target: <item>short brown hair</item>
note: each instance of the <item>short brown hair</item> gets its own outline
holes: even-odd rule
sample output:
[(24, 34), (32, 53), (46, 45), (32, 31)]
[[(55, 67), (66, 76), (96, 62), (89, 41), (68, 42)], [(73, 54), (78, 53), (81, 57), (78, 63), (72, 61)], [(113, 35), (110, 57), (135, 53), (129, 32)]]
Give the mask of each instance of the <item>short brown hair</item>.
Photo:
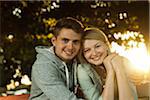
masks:
[(76, 19), (75, 19), (71, 17), (65, 17), (67, 18), (63, 18), (59, 20), (57, 21), (59, 22), (57, 22), (55, 27), (53, 33), (54, 36), (58, 36), (60, 31), (62, 31), (60, 30), (64, 28), (71, 29), (77, 33), (82, 35), (84, 32), (84, 27), (82, 23)]

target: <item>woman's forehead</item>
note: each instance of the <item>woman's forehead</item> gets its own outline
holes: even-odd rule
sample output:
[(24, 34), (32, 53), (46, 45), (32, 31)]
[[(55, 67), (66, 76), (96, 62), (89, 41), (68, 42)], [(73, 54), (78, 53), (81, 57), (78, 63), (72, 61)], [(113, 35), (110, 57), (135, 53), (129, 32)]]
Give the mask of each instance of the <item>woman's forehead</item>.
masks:
[(91, 39), (87, 39), (86, 41), (85, 39), (83, 43), (84, 47), (89, 47), (93, 45), (100, 44), (106, 44), (100, 40), (96, 40), (92, 39), (91, 41)]

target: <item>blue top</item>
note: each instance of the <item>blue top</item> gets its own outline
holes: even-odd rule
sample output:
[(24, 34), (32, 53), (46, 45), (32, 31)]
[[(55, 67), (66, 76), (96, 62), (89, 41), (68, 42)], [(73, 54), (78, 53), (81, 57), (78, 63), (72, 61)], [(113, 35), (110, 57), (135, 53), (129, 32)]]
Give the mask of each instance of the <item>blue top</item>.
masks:
[[(77, 72), (79, 73), (77, 73), (80, 86), (81, 86), (81, 90), (82, 89), (84, 94), (88, 100), (102, 100), (102, 94), (101, 96), (102, 92), (103, 85), (101, 79), (101, 78), (97, 73), (91, 66), (92, 65), (86, 64), (80, 64), (78, 67)], [(138, 100), (136, 89), (136, 87), (132, 84), (134, 83), (129, 82), (129, 84), (131, 88), (132, 89), (135, 96), (135, 100)], [(117, 89), (117, 84), (115, 84), (115, 100), (118, 100), (119, 96), (118, 98)]]
[[(68, 89), (73, 88), (73, 84), (74, 84), (78, 83), (76, 81), (76, 70), (75, 70), (77, 65), (76, 62), (74, 62), (72, 67), (75, 71), (74, 71), (71, 73), (69, 73), (66, 65), (63, 61), (56, 56), (53, 50), (53, 47), (45, 47), (39, 46), (35, 48), (38, 54), (37, 53), (37, 58), (32, 67), (32, 75), (31, 80), (32, 78), (31, 94), (29, 99), (32, 100), (80, 100), (74, 95), (73, 91), (72, 91)], [(73, 76), (75, 78), (70, 78)]]

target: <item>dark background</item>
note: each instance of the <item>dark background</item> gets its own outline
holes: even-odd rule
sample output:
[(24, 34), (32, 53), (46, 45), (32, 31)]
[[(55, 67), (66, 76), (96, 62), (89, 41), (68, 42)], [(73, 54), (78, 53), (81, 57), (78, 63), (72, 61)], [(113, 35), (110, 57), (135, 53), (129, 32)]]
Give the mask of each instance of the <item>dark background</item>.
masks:
[[(85, 26), (89, 25), (98, 27), (104, 30), (106, 33), (108, 35), (118, 31), (123, 32), (127, 30), (137, 31), (144, 35), (145, 42), (148, 49), (149, 37), (149, 1), (97, 1), (98, 5), (106, 4), (106, 6), (98, 6), (95, 8), (91, 8), (91, 5), (96, 5), (96, 1), (84, 1), (86, 0), (78, 1), (63, 1), (57, 2), (52, 0), (52, 1), (47, 0), (47, 2), (43, 1), (36, 1), (32, 0), (26, 1), (21, 0), (19, 1), (0, 1), (0, 58), (1, 56), (0, 63), (0, 86), (4, 87), (4, 86), (10, 82), (10, 79), (20, 80), (20, 77), (14, 79), (12, 76), (15, 72), (15, 68), (16, 69), (20, 68), (20, 72), (24, 75), (27, 74), (31, 78), (31, 67), (35, 59), (36, 51), (35, 53), (34, 47), (38, 45), (51, 45), (49, 39), (40, 39), (36, 38), (37, 34), (40, 35), (46, 35), (52, 32), (53, 26), (46, 26), (42, 19), (47, 19), (52, 18), (57, 20), (63, 17), (72, 17), (76, 18), (82, 22)], [(106, 23), (103, 21), (107, 18), (114, 22), (117, 25), (113, 28), (108, 28)], [(119, 20), (117, 15), (122, 12), (127, 13), (128, 17), (127, 19)], [(45, 9), (53, 7), (53, 1), (61, 7), (58, 8), (50, 9), (50, 11), (46, 10), (45, 12), (40, 9)], [(16, 8), (21, 9), (20, 18), (12, 13)], [(7, 37), (10, 33), (15, 37), (11, 40), (8, 40)], [(113, 36), (109, 41), (114, 41), (121, 42), (121, 40), (115, 40)], [(106, 15), (109, 11), (110, 15)], [(137, 41), (141, 41), (138, 39), (137, 37)]]

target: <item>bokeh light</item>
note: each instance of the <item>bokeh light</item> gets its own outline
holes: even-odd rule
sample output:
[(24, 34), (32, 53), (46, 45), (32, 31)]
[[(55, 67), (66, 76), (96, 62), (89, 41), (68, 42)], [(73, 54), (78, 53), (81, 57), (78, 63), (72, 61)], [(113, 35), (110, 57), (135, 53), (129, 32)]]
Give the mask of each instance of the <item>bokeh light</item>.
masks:
[[(116, 43), (118, 42), (112, 41), (111, 44), (112, 49), (111, 47), (111, 49), (112, 51), (117, 53), (129, 59), (134, 66), (133, 66), (135, 70), (139, 70), (143, 73), (144, 77), (143, 81), (147, 78), (150, 72), (150, 56), (148, 55), (148, 51), (146, 47), (146, 44), (144, 42), (144, 36), (141, 34), (137, 32), (129, 31), (128, 31), (123, 34), (122, 34), (119, 32), (114, 34), (114, 36), (117, 40), (118, 39), (120, 38), (123, 42), (120, 44)], [(141, 41), (139, 41), (133, 40), (137, 37), (140, 37)], [(129, 40), (129, 38), (132, 38), (132, 40)]]

